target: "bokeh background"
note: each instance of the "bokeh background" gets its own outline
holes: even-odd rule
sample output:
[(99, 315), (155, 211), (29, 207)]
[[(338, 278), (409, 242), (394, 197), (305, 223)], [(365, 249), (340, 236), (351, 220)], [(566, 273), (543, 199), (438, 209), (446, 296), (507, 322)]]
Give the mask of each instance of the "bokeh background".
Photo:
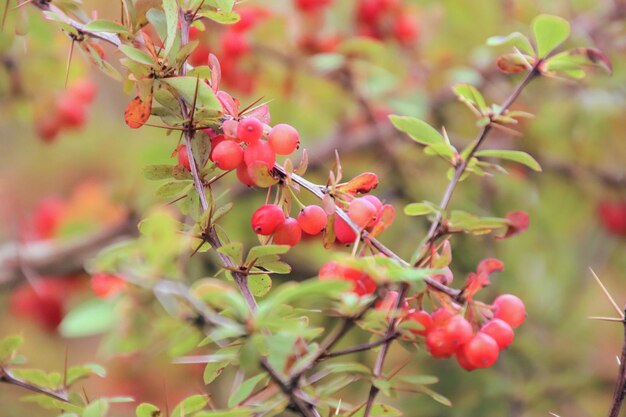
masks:
[[(620, 324), (588, 320), (588, 316), (606, 316), (615, 314), (588, 269), (593, 268), (619, 303), (626, 304), (626, 237), (607, 229), (597, 213), (601, 202), (620, 202), (626, 198), (626, 147), (624, 140), (626, 101), (626, 2), (605, 0), (482, 0), (404, 1), (406, 10), (419, 24), (416, 41), (403, 44), (391, 38), (369, 46), (366, 55), (351, 60), (349, 74), (338, 70), (338, 62), (357, 34), (353, 0), (335, 0), (319, 20), (311, 21), (294, 10), (291, 0), (247, 1), (240, 7), (266, 7), (271, 13), (246, 34), (252, 49), (235, 64), (236, 72), (225, 84), (244, 104), (261, 97), (270, 102), (273, 123), (286, 122), (298, 127), (311, 161), (308, 176), (323, 183), (338, 149), (346, 178), (366, 170), (378, 173), (381, 183), (376, 192), (400, 211), (395, 224), (381, 240), (407, 259), (428, 230), (426, 219), (403, 216), (401, 206), (413, 201), (439, 201), (446, 184), (445, 163), (424, 155), (416, 144), (401, 135), (392, 134), (385, 115), (391, 113), (414, 116), (445, 127), (455, 145), (469, 143), (477, 131), (471, 113), (450, 94), (450, 86), (463, 81), (479, 86), (489, 100), (500, 103), (513, 88), (517, 77), (498, 73), (494, 61), (500, 50), (484, 46), (488, 36), (529, 31), (529, 23), (539, 12), (559, 15), (573, 23), (569, 45), (601, 48), (613, 60), (613, 76), (596, 71), (580, 82), (556, 79), (537, 79), (514, 106), (537, 115), (519, 127), (523, 135), (517, 138), (497, 132), (488, 138), (488, 146), (527, 150), (545, 167), (540, 175), (509, 165), (509, 175), (471, 178), (461, 184), (451, 206), (484, 215), (503, 215), (515, 209), (529, 212), (532, 224), (525, 234), (498, 242), (488, 237), (454, 236), (452, 268), (459, 284), (483, 257), (497, 257), (507, 265), (481, 297), (486, 301), (502, 291), (517, 294), (527, 303), (528, 320), (516, 333), (516, 340), (493, 368), (466, 374), (452, 362), (431, 359), (423, 352), (416, 352), (407, 366), (418, 372), (438, 376), (441, 382), (433, 388), (453, 401), (449, 409), (424, 396), (408, 395), (394, 401), (410, 416), (542, 416), (552, 412), (564, 416), (602, 416), (610, 404), (623, 333)], [(60, 241), (109, 230), (127, 222), (122, 233), (131, 233), (138, 216), (161, 202), (154, 197), (155, 184), (144, 179), (141, 168), (148, 164), (171, 163), (178, 136), (157, 128), (127, 129), (122, 112), (131, 95), (92, 65), (76, 50), (70, 67), (68, 83), (87, 78), (96, 83), (99, 92), (83, 128), (62, 132), (54, 141), (44, 142), (35, 129), (63, 88), (70, 40), (33, 8), (26, 6), (10, 13), (0, 40), (0, 225), (0, 240), (5, 246), (24, 238), (42, 201), (58, 198), (70, 207), (54, 237)], [(28, 279), (39, 279), (39, 273), (27, 270), (0, 280), (0, 336), (21, 332), (26, 340), (24, 351), (32, 366), (61, 371), (67, 351), (70, 364), (95, 361), (108, 367), (109, 378), (84, 383), (86, 393), (95, 396), (124, 394), (161, 404), (197, 392), (209, 392), (216, 404), (224, 404), (234, 376), (227, 373), (209, 387), (202, 386), (201, 368), (171, 364), (172, 341), (151, 335), (149, 348), (134, 354), (132, 342), (119, 354), (99, 337), (65, 338), (40, 319), (18, 314), (11, 307), (11, 297)], [(223, 198), (236, 200), (234, 211), (222, 221), (226, 229), (250, 246), (256, 240), (247, 223), (252, 211), (265, 197), (265, 192), (243, 189), (234, 178), (226, 177), (218, 188), (231, 191)], [(304, 242), (287, 256), (295, 273), (278, 281), (311, 278), (329, 255), (318, 242)], [(0, 416), (54, 415), (17, 400), (19, 389), (0, 385)], [(91, 296), (88, 276), (78, 273), (64, 290), (63, 306), (66, 311)], [(101, 18), (117, 19), (120, 4), (104, 0), (84, 0), (85, 10), (98, 10)], [(186, 271), (190, 283), (215, 265), (210, 254), (194, 257)], [(219, 55), (222, 27), (209, 24), (203, 38), (208, 48)], [(405, 362), (407, 354), (389, 355), (389, 370)], [(346, 398), (366, 395), (365, 387), (346, 390)], [(119, 406), (114, 415), (133, 415), (130, 409)], [(358, 360), (371, 361), (371, 354), (362, 354)], [(356, 333), (345, 343), (360, 341)]]

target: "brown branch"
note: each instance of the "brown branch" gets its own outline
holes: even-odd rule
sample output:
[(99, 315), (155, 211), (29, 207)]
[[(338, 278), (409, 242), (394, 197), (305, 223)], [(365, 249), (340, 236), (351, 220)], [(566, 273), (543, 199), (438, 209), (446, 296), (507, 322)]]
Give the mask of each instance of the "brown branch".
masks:
[(621, 355), (620, 358), (620, 363), (617, 380), (614, 392), (612, 405), (608, 415), (610, 417), (618, 417), (626, 394), (626, 321), (622, 320), (622, 323), (624, 327), (624, 337)]
[(279, 387), (284, 394), (288, 397), (290, 401), (298, 410), (303, 417), (321, 417), (312, 404), (302, 398), (303, 394), (292, 384), (285, 382), (281, 376), (274, 370), (266, 359), (262, 357), (261, 362), (261, 367), (269, 374), (271, 378)]
[(0, 367), (0, 383), (4, 383), (17, 386), (30, 391), (48, 396), (62, 402), (69, 403), (67, 392), (64, 390), (55, 391), (42, 387), (32, 384), (28, 382), (15, 377), (11, 373), (8, 369)]
[[(440, 210), (433, 221), (426, 237), (421, 245), (417, 249), (415, 253), (415, 259), (420, 254), (423, 248), (432, 246), (437, 239), (446, 232), (441, 230), (443, 217), (443, 213), (447, 208), (454, 192), (474, 155), (483, 143), (492, 129), (492, 124), (490, 123), (483, 127), (471, 146), (467, 155), (457, 164), (453, 177), (450, 181), (445, 191), (439, 206)], [(536, 77), (540, 75), (539, 67), (543, 61), (539, 61), (533, 66), (511, 94), (501, 106), (499, 111), (490, 117), (492, 120), (497, 117), (505, 114), (527, 85)], [(425, 255), (415, 261), (414, 266), (422, 265)]]
[(369, 350), (384, 344), (388, 342), (393, 340), (399, 336), (399, 333), (393, 333), (393, 334), (385, 336), (373, 342), (361, 344), (345, 349), (332, 352), (328, 352), (322, 355), (319, 359), (329, 359), (337, 357), (360, 352)]

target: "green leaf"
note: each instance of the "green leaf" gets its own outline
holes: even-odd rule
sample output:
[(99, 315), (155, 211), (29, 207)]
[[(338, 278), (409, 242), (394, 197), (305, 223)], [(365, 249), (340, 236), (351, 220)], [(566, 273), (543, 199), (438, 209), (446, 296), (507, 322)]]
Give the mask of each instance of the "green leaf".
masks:
[(161, 185), (156, 191), (156, 197), (163, 199), (171, 199), (185, 194), (189, 192), (193, 186), (193, 182), (190, 180), (177, 181), (173, 180), (174, 181), (169, 181)]
[(95, 364), (89, 364), (81, 366), (76, 366), (72, 367), (67, 370), (67, 374), (66, 381), (68, 386), (71, 386), (76, 381), (81, 379), (86, 378), (92, 375), (96, 375), (102, 377), (106, 377), (106, 370), (102, 366)]
[(238, 409), (226, 410), (222, 410), (202, 411), (194, 415), (194, 417), (252, 417), (254, 414), (253, 410), (248, 408), (236, 408)]
[(162, 0), (162, 4), (163, 10), (165, 14), (167, 25), (167, 35), (165, 39), (164, 52), (166, 56), (171, 49), (174, 44), (176, 38), (179, 19), (178, 4), (177, 0)]
[(161, 410), (157, 407), (155, 405), (147, 403), (141, 403), (136, 409), (136, 417), (161, 417), (162, 415)]
[(488, 108), (484, 99), (482, 95), (474, 86), (467, 84), (457, 84), (452, 89), (456, 96), (463, 102), (469, 105), (477, 108), (483, 114)]
[(0, 340), (0, 364), (5, 363), (11, 359), (12, 359), (17, 349), (21, 346), (23, 342), (23, 337), (16, 335), (7, 336)]
[(443, 405), (450, 407), (452, 406), (452, 404), (450, 400), (444, 396), (424, 386), (419, 386), (417, 389), (430, 397), (437, 402)]
[(238, 265), (242, 265), (243, 244), (240, 242), (231, 242), (224, 245), (217, 249), (217, 252), (221, 253), (229, 257)]
[(262, 297), (266, 295), (270, 290), (272, 286), (272, 281), (269, 275), (265, 274), (257, 274), (253, 275), (248, 275), (248, 284), (252, 294), (258, 297)]
[(437, 144), (429, 145), (424, 148), (424, 153), (428, 155), (440, 156), (451, 163), (454, 164), (456, 157), (456, 149), (451, 145), (447, 143), (439, 143)]
[(213, 382), (216, 378), (220, 376), (224, 369), (230, 364), (231, 360), (227, 360), (219, 362), (211, 362), (207, 363), (203, 373), (203, 382), (207, 385)]
[(354, 362), (347, 362), (345, 363), (332, 363), (326, 364), (321, 368), (325, 371), (329, 373), (343, 373), (354, 374), (352, 373), (367, 375), (371, 375), (371, 370), (366, 366), (362, 364)]
[(107, 413), (109, 408), (109, 404), (107, 400), (103, 399), (99, 399), (92, 402), (86, 406), (83, 412), (82, 417), (104, 417)]
[(439, 379), (437, 377), (429, 375), (408, 375), (404, 376), (399, 376), (399, 380), (406, 382), (413, 385), (429, 385), (438, 383)]
[(251, 378), (243, 382), (230, 396), (228, 400), (228, 407), (232, 408), (243, 401), (251, 394), (258, 383), (267, 378), (266, 374), (262, 373)]
[(194, 395), (185, 399), (178, 404), (173, 410), (170, 415), (172, 417), (183, 417), (201, 410), (207, 405), (208, 401), (205, 395)]
[[(371, 411), (369, 415), (371, 417), (397, 417), (402, 416), (402, 412), (395, 408), (388, 405), (382, 404), (374, 404)], [(359, 410), (355, 413), (348, 413), (341, 415), (344, 417), (363, 417), (365, 412), (365, 407), (361, 406)]]
[(415, 141), (424, 145), (433, 145), (441, 143), (445, 143), (444, 137), (436, 130), (424, 121), (412, 117), (392, 115), (389, 118), (393, 125), (399, 130), (406, 133)]
[(153, 59), (150, 55), (145, 52), (132, 47), (127, 45), (120, 45), (119, 48), (120, 51), (129, 58), (134, 61), (148, 66), (152, 66), (155, 64)]
[(475, 156), (480, 157), (491, 157), (514, 161), (524, 165), (535, 171), (540, 172), (542, 171), (540, 164), (530, 155), (525, 152), (521, 151), (511, 150), (480, 150), (475, 153)]
[(59, 327), (61, 334), (65, 337), (82, 337), (94, 335), (102, 333), (110, 329), (117, 320), (114, 310), (117, 304), (117, 300), (105, 300), (98, 298), (87, 301), (79, 305), (69, 312), (64, 318)]
[(198, 92), (197, 95), (196, 107), (203, 107), (215, 110), (221, 110), (221, 105), (215, 96), (213, 91), (205, 82), (194, 77), (184, 76), (178, 77), (166, 78), (162, 80), (179, 92), (182, 96), (189, 104), (193, 103), (197, 85)]
[(570, 25), (565, 19), (555, 16), (547, 15), (543, 14), (536, 17), (533, 21), (532, 28), (537, 46), (537, 54), (539, 58), (544, 58), (561, 44), (568, 38), (570, 31)]
[(79, 413), (83, 411), (83, 408), (70, 403), (53, 398), (48, 396), (44, 394), (35, 394), (21, 397), (20, 400), (22, 401), (35, 403), (39, 406), (45, 409), (56, 410), (63, 410), (68, 412), (72, 412)]
[(291, 247), (288, 245), (259, 245), (251, 248), (246, 258), (246, 263), (248, 263), (255, 259), (260, 259), (260, 258), (272, 255), (278, 255), (287, 253)]
[(13, 375), (17, 378), (38, 386), (48, 388), (58, 388), (51, 384), (48, 374), (42, 370), (38, 369), (13, 369), (12, 371)]
[(84, 29), (88, 31), (97, 32), (127, 33), (130, 31), (127, 28), (115, 22), (106, 20), (94, 20), (85, 25)]
[(494, 36), (487, 39), (487, 45), (492, 46), (508, 45), (512, 46), (529, 55), (534, 56), (535, 52), (528, 38), (524, 35), (518, 32), (514, 32), (506, 36)]
[(240, 16), (235, 12), (229, 11), (225, 11), (203, 10), (198, 14), (214, 21), (221, 24), (232, 24), (236, 23), (240, 20)]
[(421, 216), (437, 212), (438, 210), (436, 206), (429, 202), (423, 202), (421, 203), (413, 203), (409, 204), (404, 207), (404, 213), (409, 216)]
[(161, 180), (173, 177), (172, 176), (174, 165), (168, 165), (162, 164), (164, 165), (149, 165), (144, 167), (142, 171), (145, 178), (149, 180)]

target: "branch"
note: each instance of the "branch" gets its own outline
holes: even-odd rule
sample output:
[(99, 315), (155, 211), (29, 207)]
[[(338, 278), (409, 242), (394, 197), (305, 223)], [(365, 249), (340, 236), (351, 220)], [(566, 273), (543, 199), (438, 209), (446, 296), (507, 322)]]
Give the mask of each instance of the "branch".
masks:
[(359, 352), (366, 351), (384, 344), (388, 342), (393, 340), (399, 336), (399, 333), (393, 333), (377, 340), (373, 342), (361, 344), (345, 349), (333, 352), (328, 352), (322, 355), (319, 359), (329, 359)]
[(68, 403), (67, 393), (65, 390), (55, 391), (35, 385), (20, 379), (14, 377), (8, 369), (0, 367), (0, 383), (5, 383), (17, 386), (36, 393), (45, 395), (55, 399), (62, 402)]
[(624, 327), (624, 338), (620, 360), (620, 364), (619, 368), (618, 377), (615, 388), (613, 398), (613, 402), (610, 410), (608, 416), (611, 417), (618, 417), (623, 403), (626, 392), (626, 321), (622, 319), (622, 323)]
[[(458, 183), (465, 172), (473, 156), (483, 143), (492, 129), (492, 122), (482, 128), (479, 134), (473, 143), (467, 156), (460, 161), (456, 166), (454, 174), (445, 191), (439, 206), (440, 210), (432, 223), (428, 233), (423, 243), (417, 249), (414, 256), (417, 257), (424, 247), (432, 247), (433, 243), (440, 237), (443, 217), (443, 213), (447, 208)], [(519, 96), (526, 86), (536, 77), (540, 75), (539, 70), (542, 61), (538, 60), (511, 94), (501, 106), (499, 111), (490, 117), (492, 119), (505, 114), (509, 108)], [(414, 266), (418, 266), (422, 264), (426, 255), (425, 255), (415, 261)]]
[(299, 391), (295, 385), (285, 382), (281, 376), (273, 369), (265, 358), (261, 358), (261, 366), (270, 376), (272, 380), (277, 383), (281, 390), (290, 400), (292, 404), (296, 407), (303, 417), (320, 417), (319, 413), (315, 409), (313, 405), (302, 399), (301, 396), (296, 394)]

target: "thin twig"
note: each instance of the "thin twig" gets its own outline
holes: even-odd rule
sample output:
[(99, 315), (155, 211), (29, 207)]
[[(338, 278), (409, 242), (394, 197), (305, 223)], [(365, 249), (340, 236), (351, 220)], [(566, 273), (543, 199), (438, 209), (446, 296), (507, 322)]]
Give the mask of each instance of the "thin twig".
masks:
[(328, 352), (322, 355), (320, 359), (329, 359), (337, 357), (355, 353), (369, 350), (379, 346), (388, 342), (398, 337), (399, 335), (398, 333), (394, 333), (383, 337), (373, 342), (361, 344), (345, 349), (332, 352)]
[(626, 392), (626, 321), (622, 321), (624, 328), (624, 337), (621, 355), (619, 361), (620, 365), (616, 384), (613, 397), (613, 401), (608, 416), (611, 417), (618, 417), (623, 403)]
[(5, 383), (17, 386), (36, 393), (45, 395), (55, 399), (59, 401), (65, 402), (69, 402), (65, 390), (54, 391), (43, 387), (38, 386), (22, 380), (13, 376), (9, 370), (4, 368), (0, 368), (0, 383)]

